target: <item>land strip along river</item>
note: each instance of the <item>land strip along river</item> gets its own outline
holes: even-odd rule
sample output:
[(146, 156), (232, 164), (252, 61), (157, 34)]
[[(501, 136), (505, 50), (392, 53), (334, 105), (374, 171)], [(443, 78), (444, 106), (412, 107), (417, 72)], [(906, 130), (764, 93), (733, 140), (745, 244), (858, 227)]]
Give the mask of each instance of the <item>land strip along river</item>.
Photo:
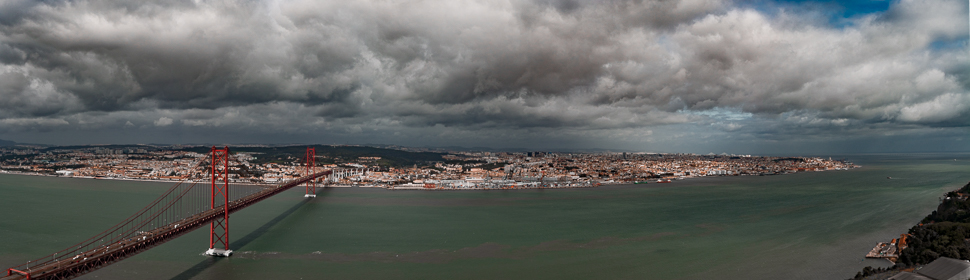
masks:
[[(878, 242), (895, 238), (933, 210), (944, 193), (970, 182), (970, 154), (919, 154), (846, 156), (863, 168), (846, 171), (811, 172), (777, 176), (721, 177), (680, 180), (667, 184), (608, 186), (592, 189), (473, 191), (395, 191), (360, 188), (321, 189), (315, 199), (305, 199), (300, 189), (291, 190), (236, 213), (230, 218), (232, 258), (215, 259), (201, 255), (208, 243), (207, 230), (199, 230), (129, 259), (82, 277), (89, 279), (356, 279), (391, 278), (414, 279), (787, 279), (846, 279), (865, 266), (889, 266), (889, 262), (862, 258)], [(129, 216), (172, 185), (166, 183), (62, 178), (0, 174), (0, 265), (4, 268), (63, 249), (98, 233)]]

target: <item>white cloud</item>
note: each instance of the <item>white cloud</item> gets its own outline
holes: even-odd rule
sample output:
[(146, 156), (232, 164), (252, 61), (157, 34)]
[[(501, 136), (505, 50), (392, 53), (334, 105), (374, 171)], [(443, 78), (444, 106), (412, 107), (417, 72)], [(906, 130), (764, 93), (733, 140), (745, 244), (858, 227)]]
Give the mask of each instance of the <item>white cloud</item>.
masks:
[(58, 118), (5, 118), (0, 120), (0, 131), (28, 132), (32, 131), (49, 132), (55, 131), (58, 129), (62, 129), (70, 125), (68, 121)]
[(173, 123), (173, 119), (166, 117), (162, 117), (157, 120), (154, 123), (155, 126), (168, 126), (172, 124)]
[(907, 106), (901, 109), (899, 113), (899, 119), (906, 122), (918, 122), (930, 123), (951, 120), (958, 117), (967, 118), (970, 114), (970, 94), (962, 94), (948, 93), (939, 96), (929, 101)]
[(861, 17), (844, 27), (831, 27), (785, 12), (773, 14), (737, 7), (726, 1), (600, 1), (569, 3), (554, 1), (454, 1), (442, 2), (344, 1), (268, 1), (242, 5), (223, 2), (177, 3), (148, 1), (135, 13), (123, 2), (83, 1), (40, 3), (23, 10), (21, 19), (0, 26), (0, 120), (32, 119), (75, 120), (80, 129), (153, 123), (157, 127), (171, 126), (178, 119), (183, 127), (218, 127), (256, 133), (309, 133), (330, 129), (365, 134), (369, 131), (452, 130), (446, 135), (522, 134), (547, 140), (567, 131), (580, 135), (609, 131), (620, 138), (622, 129), (645, 129), (687, 123), (735, 133), (828, 135), (837, 138), (848, 130), (967, 126), (967, 99), (958, 69), (970, 63), (964, 50), (932, 49), (934, 40), (966, 40), (966, 3), (943, 0), (898, 0), (887, 13)]
[(193, 126), (202, 126), (206, 125), (206, 122), (202, 120), (182, 120), (182, 122), (184, 125)]

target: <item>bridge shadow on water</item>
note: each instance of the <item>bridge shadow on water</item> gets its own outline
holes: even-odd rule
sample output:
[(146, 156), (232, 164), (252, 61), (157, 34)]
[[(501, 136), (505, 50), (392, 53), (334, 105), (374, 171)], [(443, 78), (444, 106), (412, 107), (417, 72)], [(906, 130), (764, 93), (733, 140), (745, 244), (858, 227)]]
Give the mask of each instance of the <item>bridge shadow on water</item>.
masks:
[[(239, 248), (245, 247), (249, 243), (255, 240), (267, 232), (271, 228), (306, 204), (311, 201), (312, 198), (307, 198), (290, 208), (260, 227), (243, 237), (231, 243), (232, 247)], [(187, 280), (197, 276), (202, 272), (225, 258), (219, 257), (206, 257), (206, 259), (170, 279), (173, 280)], [(318, 197), (320, 194), (318, 191)]]

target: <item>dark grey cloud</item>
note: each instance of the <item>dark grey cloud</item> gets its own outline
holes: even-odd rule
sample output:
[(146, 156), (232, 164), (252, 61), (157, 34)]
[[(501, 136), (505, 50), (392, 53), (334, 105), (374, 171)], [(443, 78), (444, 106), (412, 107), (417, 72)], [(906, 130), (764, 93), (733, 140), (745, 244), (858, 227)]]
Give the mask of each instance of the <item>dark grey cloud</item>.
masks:
[(888, 12), (852, 18), (849, 26), (829, 26), (809, 15), (780, 12), (768, 14), (715, 0), (659, 1), (602, 1), (550, 0), (497, 2), (479, 1), (102, 1), (7, 1), (0, 10), (0, 132), (20, 133), (64, 130), (123, 135), (137, 131), (215, 130), (256, 135), (336, 135), (344, 138), (423, 142), (429, 134), (443, 141), (462, 141), (488, 134), (525, 143), (563, 136), (602, 142), (604, 137), (633, 143), (676, 138), (656, 136), (653, 131), (669, 131), (668, 127), (691, 127), (741, 137), (776, 140), (809, 135), (823, 138), (930, 129), (963, 130), (970, 126), (969, 59), (965, 50), (933, 47), (935, 41), (967, 41), (967, 3), (939, 0), (907, 0), (894, 3)]

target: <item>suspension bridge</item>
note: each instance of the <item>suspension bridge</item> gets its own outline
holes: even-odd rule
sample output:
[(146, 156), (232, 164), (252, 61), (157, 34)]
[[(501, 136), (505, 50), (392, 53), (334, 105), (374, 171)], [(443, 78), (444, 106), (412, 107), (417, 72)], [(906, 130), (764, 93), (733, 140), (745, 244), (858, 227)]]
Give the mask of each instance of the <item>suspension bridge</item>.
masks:
[(227, 257), (232, 254), (229, 244), (229, 218), (230, 214), (285, 191), (303, 185), (306, 192), (305, 197), (316, 197), (316, 182), (323, 177), (341, 177), (351, 175), (362, 175), (366, 170), (329, 170), (317, 171), (315, 164), (315, 148), (307, 148), (302, 176), (279, 185), (267, 187), (263, 186), (230, 184), (231, 159), (228, 147), (218, 148), (212, 147), (208, 157), (199, 161), (193, 169), (195, 173), (187, 176), (148, 205), (114, 226), (97, 235), (75, 245), (49, 255), (7, 269), (5, 275), (0, 274), (0, 280), (25, 279), (70, 279), (120, 261), (208, 225), (210, 233), (206, 256)]

